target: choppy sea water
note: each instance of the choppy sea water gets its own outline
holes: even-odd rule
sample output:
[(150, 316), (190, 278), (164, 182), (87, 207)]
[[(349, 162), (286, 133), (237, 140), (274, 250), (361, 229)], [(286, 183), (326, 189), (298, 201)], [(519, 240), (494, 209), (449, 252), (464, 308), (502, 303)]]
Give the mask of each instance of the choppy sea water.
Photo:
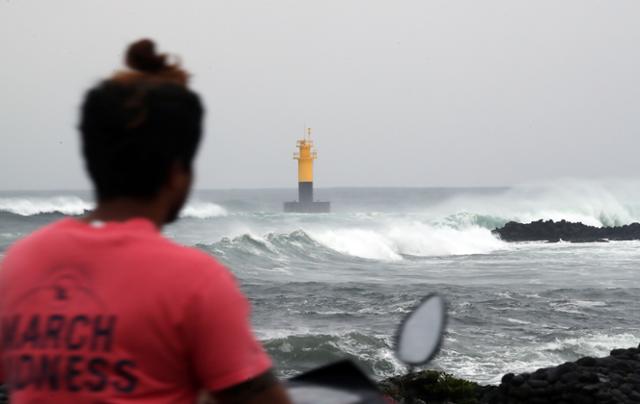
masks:
[[(295, 190), (228, 190), (196, 192), (177, 223), (166, 228), (165, 233), (183, 244), (195, 246), (218, 258), (233, 271), (252, 302), (255, 331), (273, 358), (282, 376), (289, 376), (345, 356), (356, 359), (378, 379), (404, 370), (392, 354), (392, 338), (402, 317), (427, 293), (438, 292), (448, 299), (450, 319), (441, 354), (429, 365), (481, 383), (496, 383), (505, 372), (529, 371), (587, 355), (606, 355), (611, 348), (632, 346), (640, 343), (640, 242), (585, 243), (504, 243), (489, 232), (509, 220), (564, 219), (595, 225), (618, 225), (640, 220), (640, 183), (631, 181), (588, 182), (566, 180), (552, 183), (506, 188), (457, 189), (451, 188), (401, 189), (317, 189), (317, 198), (333, 202), (332, 214), (283, 214), (282, 201), (295, 199)], [(92, 207), (91, 195), (85, 193), (60, 191), (54, 192), (0, 192), (0, 256), (14, 240), (64, 215), (80, 215)]]

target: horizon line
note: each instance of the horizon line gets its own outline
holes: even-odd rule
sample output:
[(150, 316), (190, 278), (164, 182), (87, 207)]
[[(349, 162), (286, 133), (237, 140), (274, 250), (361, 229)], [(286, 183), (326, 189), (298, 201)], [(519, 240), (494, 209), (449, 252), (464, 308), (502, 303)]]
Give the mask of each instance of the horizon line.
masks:
[[(364, 186), (333, 186), (315, 187), (316, 190), (325, 189), (325, 190), (336, 189), (504, 189), (512, 187), (516, 185), (427, 185), (423, 186), (411, 185), (386, 185)], [(229, 187), (225, 188), (221, 187), (213, 187), (211, 188), (195, 188), (190, 192), (213, 191), (248, 191), (253, 190), (257, 191), (262, 190), (297, 190), (297, 187)], [(54, 188), (44, 189), (26, 189), (0, 189), (0, 193), (38, 192), (85, 192), (90, 193), (95, 192), (91, 189), (67, 188), (52, 189)]]

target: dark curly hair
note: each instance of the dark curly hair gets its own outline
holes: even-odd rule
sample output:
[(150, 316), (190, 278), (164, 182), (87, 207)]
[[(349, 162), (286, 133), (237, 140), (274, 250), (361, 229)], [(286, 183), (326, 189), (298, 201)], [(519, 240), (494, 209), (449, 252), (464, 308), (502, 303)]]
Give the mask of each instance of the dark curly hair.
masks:
[(190, 172), (201, 136), (202, 129), (203, 107), (197, 94), (187, 88), (188, 75), (176, 64), (169, 64), (167, 55), (156, 55), (154, 42), (146, 39), (134, 43), (128, 49), (125, 59), (131, 70), (119, 72), (109, 79), (103, 81), (87, 92), (81, 109), (80, 130), (82, 138), (82, 149), (88, 172), (95, 186), (97, 200), (103, 201), (121, 197), (128, 197), (149, 199), (155, 197), (166, 182), (172, 166), (178, 164)]

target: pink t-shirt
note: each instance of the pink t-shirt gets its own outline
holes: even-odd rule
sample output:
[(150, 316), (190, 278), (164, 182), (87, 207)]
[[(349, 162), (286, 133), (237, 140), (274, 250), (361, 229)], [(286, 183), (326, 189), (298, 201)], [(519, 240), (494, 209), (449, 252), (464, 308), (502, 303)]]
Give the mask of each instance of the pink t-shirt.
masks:
[(40, 230), (15, 244), (7, 253), (0, 267), (0, 335), (1, 381), (10, 384), (12, 404), (37, 402), (56, 403), (193, 403), (199, 390), (219, 391), (260, 375), (271, 367), (271, 362), (252, 333), (249, 320), (250, 307), (228, 270), (202, 251), (177, 245), (163, 237), (149, 220), (139, 219), (93, 226), (74, 219), (64, 219)]

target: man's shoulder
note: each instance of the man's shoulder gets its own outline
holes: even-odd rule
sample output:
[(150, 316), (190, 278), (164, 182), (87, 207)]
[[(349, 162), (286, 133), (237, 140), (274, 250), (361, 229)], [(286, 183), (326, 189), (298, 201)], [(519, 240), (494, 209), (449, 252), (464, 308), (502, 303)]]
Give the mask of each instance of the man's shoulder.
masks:
[(221, 278), (233, 278), (231, 271), (214, 257), (206, 252), (196, 247), (185, 246), (159, 233), (155, 236), (142, 240), (140, 245), (131, 245), (130, 253), (136, 255), (135, 261), (142, 263), (145, 268), (153, 268), (153, 272), (158, 276), (161, 272), (165, 275), (159, 278), (174, 279), (180, 284), (187, 283), (197, 284), (221, 280)]
[(157, 240), (157, 253), (148, 256), (147, 268), (153, 268), (152, 275), (148, 279), (153, 278), (155, 284), (163, 288), (169, 284), (172, 291), (186, 297), (198, 296), (203, 293), (208, 293), (213, 289), (218, 292), (213, 294), (220, 295), (221, 288), (237, 287), (236, 278), (229, 269), (205, 252), (196, 248), (184, 246), (163, 237), (162, 240)]
[(68, 219), (62, 219), (41, 227), (30, 233), (20, 238), (11, 245), (6, 251), (5, 256), (10, 256), (14, 255), (18, 252), (28, 249), (44, 245), (58, 232), (59, 228), (63, 227)]
[[(135, 256), (137, 261), (165, 264), (159, 267), (180, 269), (183, 273), (185, 268), (189, 269), (188, 273), (196, 274), (203, 271), (207, 273), (220, 271), (227, 272), (226, 268), (213, 257), (205, 252), (196, 248), (182, 245), (164, 236), (158, 232), (131, 232), (127, 234), (125, 243), (115, 243), (110, 246), (116, 254), (123, 254), (129, 257)], [(15, 256), (31, 256), (36, 252), (42, 256), (45, 251), (57, 250), (59, 244), (65, 247), (72, 246), (76, 249), (74, 240), (67, 243), (58, 243), (60, 239), (65, 239), (68, 231), (72, 231), (77, 225), (73, 219), (63, 219), (44, 226), (14, 243), (6, 252), (5, 259)]]
[(215, 258), (203, 251), (195, 247), (185, 246), (163, 236), (161, 236), (152, 242), (156, 245), (158, 256), (157, 254), (156, 259), (163, 260), (167, 259), (172, 260), (176, 260), (183, 264), (188, 264), (194, 268), (203, 268), (209, 270), (213, 268), (224, 269), (223, 265), (218, 262)]

